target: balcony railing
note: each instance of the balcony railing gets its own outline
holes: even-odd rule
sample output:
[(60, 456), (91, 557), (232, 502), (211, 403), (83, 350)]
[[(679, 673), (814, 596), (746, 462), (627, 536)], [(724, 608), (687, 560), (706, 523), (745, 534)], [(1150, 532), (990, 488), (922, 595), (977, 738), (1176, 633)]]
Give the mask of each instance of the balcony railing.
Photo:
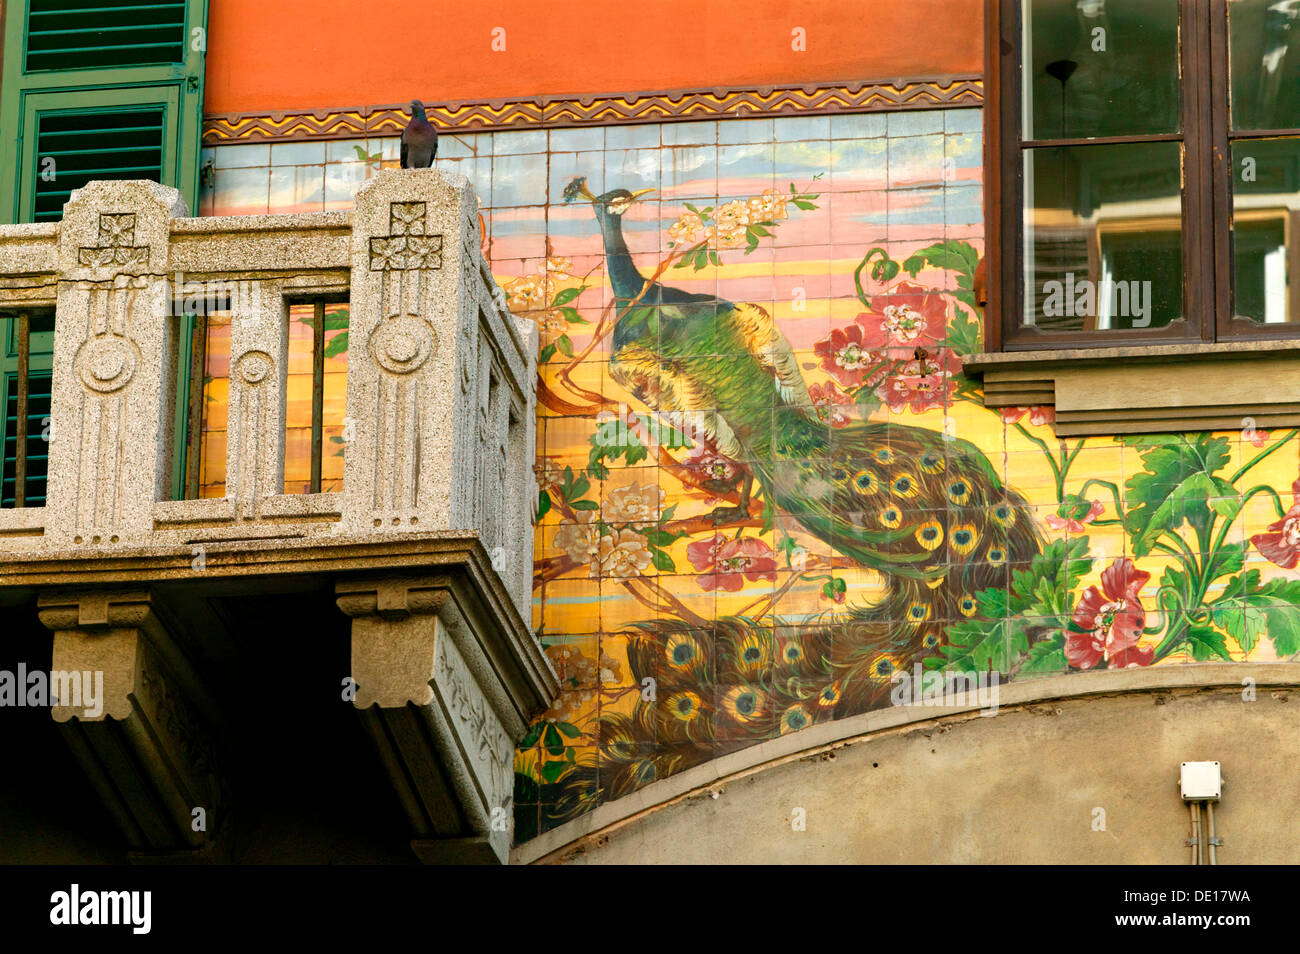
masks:
[[(365, 184), (351, 212), (189, 218), (177, 192), (150, 182), (94, 182), (73, 193), (60, 224), (0, 226), (0, 314), (55, 313), (48, 447), (25, 446), (26, 454), (49, 453), (45, 505), (0, 508), (0, 553), (198, 548), (226, 540), (328, 544), (333, 539), (445, 531), (476, 532), (522, 616), (530, 612), (536, 329), (510, 315), (482, 257), (476, 198), (463, 177), (394, 169)], [(346, 410), (342, 429), (343, 489), (324, 493), (284, 494), (286, 406), (291, 302), (347, 302)], [(178, 443), (195, 453), (195, 416), (178, 395), (202, 388), (202, 364), (185, 362), (187, 326), (177, 300), (182, 288), (202, 302), (220, 300), (229, 321), (229, 369), (224, 422), (208, 422), (225, 433), (224, 496), (178, 499), (175, 487), (194, 487), (193, 473), (178, 477)]]

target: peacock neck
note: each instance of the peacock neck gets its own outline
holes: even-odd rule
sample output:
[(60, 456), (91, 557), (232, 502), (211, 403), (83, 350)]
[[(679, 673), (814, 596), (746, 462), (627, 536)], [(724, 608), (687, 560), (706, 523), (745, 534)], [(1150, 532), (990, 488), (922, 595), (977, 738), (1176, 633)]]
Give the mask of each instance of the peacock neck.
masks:
[(606, 258), (606, 272), (609, 277), (615, 297), (621, 299), (632, 299), (640, 294), (645, 284), (645, 279), (636, 268), (623, 235), (621, 221), (618, 217), (607, 213), (599, 216), (599, 223), (602, 233)]

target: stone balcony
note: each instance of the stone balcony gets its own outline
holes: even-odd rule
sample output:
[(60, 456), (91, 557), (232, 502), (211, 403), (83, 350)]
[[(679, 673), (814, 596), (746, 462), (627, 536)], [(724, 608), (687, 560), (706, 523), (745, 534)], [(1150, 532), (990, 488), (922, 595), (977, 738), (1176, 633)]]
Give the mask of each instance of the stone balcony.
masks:
[[(56, 704), (52, 711), (136, 857), (223, 857), (221, 817), (204, 833), (191, 830), (192, 809), (231, 802), (219, 765), (239, 756), (223, 739), (223, 708), (210, 689), (221, 672), (206, 665), (208, 644), (237, 644), (230, 622), (194, 622), (216, 600), (236, 616), (241, 599), (322, 592), (349, 635), (354, 700), (403, 811), (417, 857), (504, 859), (508, 850), (513, 748), (528, 720), (556, 694), (555, 678), (530, 631), (536, 332), (510, 315), (482, 257), (477, 200), (464, 178), (429, 170), (393, 170), (365, 183), (351, 212), (191, 219), (177, 192), (150, 182), (95, 182), (72, 194), (59, 225), (0, 226), (0, 312), (55, 309), (46, 505), (0, 509), (0, 611), (13, 621), (28, 613), (53, 632), (53, 671), (104, 671), (106, 701), (102, 715)], [(343, 490), (330, 493), (283, 494), (288, 301), (323, 297), (349, 302)], [(240, 288), (231, 305), (224, 497), (171, 500), (178, 374), (172, 287), (179, 273), (186, 283)]]

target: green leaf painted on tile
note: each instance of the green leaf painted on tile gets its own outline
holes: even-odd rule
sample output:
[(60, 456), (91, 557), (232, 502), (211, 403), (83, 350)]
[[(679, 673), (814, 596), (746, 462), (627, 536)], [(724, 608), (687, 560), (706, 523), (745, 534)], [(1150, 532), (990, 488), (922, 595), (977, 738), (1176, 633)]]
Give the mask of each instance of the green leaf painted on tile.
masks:
[(558, 307), (567, 305), (574, 300), (584, 291), (590, 286), (585, 285), (574, 288), (570, 288), (562, 290), (555, 295), (552, 302), (552, 307)]
[(1262, 583), (1259, 570), (1252, 569), (1227, 581), (1223, 595), (1210, 605), (1213, 622), (1223, 629), (1249, 653), (1267, 635), (1278, 657), (1285, 657), (1300, 652), (1300, 581), (1277, 578)]
[(957, 307), (953, 318), (948, 322), (947, 333), (943, 345), (960, 355), (974, 354), (982, 351), (982, 337), (980, 323), (976, 320), (964, 309)]
[(1188, 648), (1196, 661), (1203, 661), (1217, 657), (1231, 662), (1231, 656), (1227, 649), (1224, 634), (1211, 626), (1195, 625), (1188, 628), (1186, 640)]
[(1059, 633), (1049, 638), (1041, 640), (1031, 646), (1020, 668), (1022, 674), (1064, 673), (1068, 666), (1064, 651), (1065, 634)]
[(1147, 556), (1163, 533), (1176, 531), (1185, 522), (1198, 530), (1205, 530), (1210, 520), (1209, 500), (1220, 493), (1220, 485), (1212, 475), (1227, 465), (1231, 457), (1229, 445), (1225, 439), (1204, 434), (1183, 435), (1159, 435), (1120, 439), (1128, 446), (1138, 448), (1145, 470), (1126, 481), (1127, 497), (1131, 508), (1125, 518), (1125, 526), (1133, 542), (1134, 556)]

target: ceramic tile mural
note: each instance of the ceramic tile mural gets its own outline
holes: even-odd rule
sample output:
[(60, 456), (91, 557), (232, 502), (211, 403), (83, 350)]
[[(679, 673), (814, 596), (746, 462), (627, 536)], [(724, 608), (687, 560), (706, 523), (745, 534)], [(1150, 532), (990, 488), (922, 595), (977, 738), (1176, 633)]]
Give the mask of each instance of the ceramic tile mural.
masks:
[[(557, 705), (531, 728), (517, 756), (516, 833), (521, 840), (650, 782), (761, 740), (889, 704), (899, 670), (996, 671), (1006, 678), (1212, 660), (1272, 660), (1300, 652), (1300, 512), (1296, 432), (1264, 433), (1247, 421), (1239, 433), (1058, 440), (1047, 408), (987, 411), (961, 363), (982, 341), (972, 285), (982, 249), (981, 112), (963, 109), (444, 136), (438, 165), (467, 174), (480, 192), (492, 264), (514, 310), (542, 326), (534, 623), (565, 689)], [(318, 145), (220, 147), (204, 213), (344, 207), (357, 183), (395, 158), (394, 140)]]

